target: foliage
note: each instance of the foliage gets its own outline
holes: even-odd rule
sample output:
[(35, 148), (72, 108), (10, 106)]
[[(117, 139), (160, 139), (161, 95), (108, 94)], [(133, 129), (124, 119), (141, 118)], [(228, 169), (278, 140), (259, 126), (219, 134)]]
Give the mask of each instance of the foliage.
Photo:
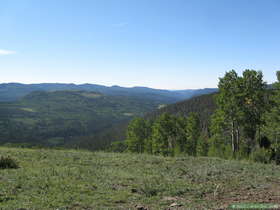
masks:
[(188, 116), (186, 124), (186, 141), (187, 139), (186, 146), (186, 153), (189, 155), (196, 156), (197, 142), (200, 135), (200, 131), (199, 120), (198, 116), (196, 113), (192, 113)]
[(266, 164), (270, 162), (270, 152), (267, 150), (263, 148), (257, 148), (259, 149), (255, 149), (250, 155), (250, 159), (255, 162), (266, 163)]
[(197, 145), (196, 152), (198, 156), (206, 156), (208, 155), (209, 147), (209, 141), (208, 143), (209, 139), (208, 138), (204, 136), (200, 136), (197, 141)]
[(146, 121), (142, 118), (138, 117), (138, 118), (133, 119), (128, 126), (127, 131), (127, 137), (126, 142), (128, 149), (128, 151), (133, 152), (143, 153), (145, 149), (145, 144), (150, 134), (150, 130), (148, 125)]
[(127, 149), (127, 144), (123, 141), (114, 141), (116, 142), (112, 142), (111, 145), (108, 150), (111, 152), (117, 152), (121, 153), (126, 151)]
[(188, 117), (190, 113), (197, 113), (199, 118), (200, 124), (200, 126), (205, 135), (208, 135), (207, 130), (209, 126), (209, 120), (211, 116), (216, 109), (216, 106), (214, 98), (216, 96), (216, 92), (215, 94), (210, 94), (193, 97), (193, 98), (169, 105), (161, 109), (155, 111), (146, 115), (145, 117), (153, 120), (160, 116), (161, 114), (166, 113), (177, 116), (178, 117)]
[[(198, 116), (194, 113), (190, 113), (188, 118), (172, 116), (171, 114), (163, 113), (157, 118), (153, 121), (142, 118), (136, 118), (130, 122), (128, 126), (127, 133), (127, 138), (126, 143), (128, 147), (128, 151), (133, 152), (141, 153), (146, 152), (146, 153), (162, 155), (167, 156), (172, 156), (185, 153), (189, 155), (196, 155), (197, 145), (198, 140), (200, 133), (200, 128)], [(207, 142), (200, 142), (200, 154), (203, 155), (207, 153)]]
[(17, 162), (12, 158), (9, 156), (5, 157), (1, 156), (0, 159), (0, 169), (14, 169), (19, 168), (19, 166)]
[(219, 93), (216, 100), (218, 108), (212, 119), (212, 132), (215, 135), (219, 135), (230, 136), (233, 156), (235, 157), (239, 152), (241, 140), (246, 140), (247, 151), (248, 155), (252, 149), (256, 146), (256, 136), (257, 130), (259, 130), (264, 123), (262, 119), (268, 108), (266, 97), (268, 90), (265, 82), (263, 82), (263, 77), (262, 72), (258, 72), (254, 70), (245, 70), (241, 78), (234, 70), (226, 73), (224, 77), (219, 80)]
[(174, 154), (174, 149), (177, 142), (176, 141), (176, 125), (174, 117), (166, 113), (164, 113), (157, 119), (155, 121), (152, 127), (151, 142), (152, 140), (152, 150), (153, 154), (158, 154), (165, 155), (165, 156), (169, 155), (173, 156)]
[(271, 160), (276, 161), (274, 162), (278, 165), (280, 165), (280, 143), (276, 143), (272, 145), (271, 148)]

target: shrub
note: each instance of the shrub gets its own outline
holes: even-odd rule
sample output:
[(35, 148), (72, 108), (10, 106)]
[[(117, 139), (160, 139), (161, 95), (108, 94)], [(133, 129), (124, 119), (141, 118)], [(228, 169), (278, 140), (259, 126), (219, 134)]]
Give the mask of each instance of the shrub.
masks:
[(19, 168), (18, 164), (15, 160), (8, 156), (9, 157), (0, 157), (0, 169), (14, 169)]
[(198, 137), (197, 149), (196, 147), (197, 151), (197, 155), (200, 156), (207, 156), (209, 148), (209, 146), (206, 137), (200, 137), (199, 139)]
[(164, 186), (163, 187), (163, 183), (159, 181), (159, 178), (153, 177), (152, 176), (149, 180), (145, 180), (140, 189), (139, 192), (147, 197), (150, 197), (158, 195), (161, 192), (165, 190), (166, 190)]
[(116, 142), (112, 142), (110, 147), (109, 150), (109, 151), (114, 152), (119, 152), (121, 153), (126, 151), (127, 150), (127, 146), (124, 141), (114, 141)]
[(257, 149), (251, 153), (250, 157), (250, 161), (251, 160), (255, 162), (265, 163), (269, 163), (270, 161), (270, 157), (271, 155), (269, 151), (263, 148), (259, 148)]
[(209, 143), (208, 156), (213, 157), (227, 158), (228, 145), (226, 145), (224, 140), (220, 135), (216, 135), (209, 139)]
[(280, 144), (274, 144), (273, 146), (272, 144), (271, 151), (272, 149), (271, 156), (271, 160), (274, 160), (277, 165), (280, 165)]

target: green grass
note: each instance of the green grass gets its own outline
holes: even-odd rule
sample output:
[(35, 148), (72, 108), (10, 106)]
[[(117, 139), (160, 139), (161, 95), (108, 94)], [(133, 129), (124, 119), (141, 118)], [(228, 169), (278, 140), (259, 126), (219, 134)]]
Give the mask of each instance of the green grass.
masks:
[(5, 148), (1, 147), (0, 156), (10, 156), (18, 162), (20, 169), (0, 169), (0, 209), (94, 209), (135, 209), (135, 205), (141, 205), (150, 209), (167, 209), (174, 202), (183, 206), (178, 209), (207, 209), (226, 208), (230, 203), (243, 202), (262, 202), (279, 203), (280, 191), (280, 166), (267, 165), (225, 160), (215, 158), (189, 157), (166, 158), (157, 156), (80, 151), (72, 150), (40, 150)]

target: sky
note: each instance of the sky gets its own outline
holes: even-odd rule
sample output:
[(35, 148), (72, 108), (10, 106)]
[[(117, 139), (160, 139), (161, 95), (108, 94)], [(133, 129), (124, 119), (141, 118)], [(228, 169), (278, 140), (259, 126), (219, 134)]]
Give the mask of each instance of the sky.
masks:
[(218, 78), (223, 76), (225, 72), (234, 69), (241, 74), (244, 69), (261, 70), (264, 74), (264, 80), (270, 83), (276, 80), (275, 72), (280, 69), (280, 0), (274, 0), (49, 0), (45, 1), (37, 0), (0, 0), (0, 83), (14, 82), (29, 83), (91, 83), (111, 86), (116, 85), (128, 87), (137, 86), (143, 86), (162, 89), (192, 89), (217, 87)]

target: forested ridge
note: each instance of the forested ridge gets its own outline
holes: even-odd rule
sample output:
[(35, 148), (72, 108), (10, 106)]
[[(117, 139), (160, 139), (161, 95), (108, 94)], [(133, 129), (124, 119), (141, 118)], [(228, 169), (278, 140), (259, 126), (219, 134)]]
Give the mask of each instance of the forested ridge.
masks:
[(215, 88), (211, 88), (192, 90), (192, 89), (173, 91), (160, 89), (156, 89), (145, 87), (133, 87), (129, 88), (117, 86), (115, 85), (110, 87), (108, 86), (93, 84), (80, 84), (82, 85), (59, 83), (50, 83), (32, 84), (10, 83), (2, 83), (0, 86), (0, 102), (7, 102), (16, 101), (21, 99), (31, 93), (37, 91), (51, 92), (58, 91), (77, 91), (98, 92), (104, 95), (111, 96), (118, 96), (137, 97), (141, 98), (145, 100), (151, 100), (166, 104), (176, 103), (175, 102), (193, 97), (193, 96), (216, 92), (218, 90)]
[(75, 142), (78, 146), (78, 142), (87, 137), (91, 140), (91, 144), (95, 144), (89, 149), (100, 148), (105, 142), (112, 141), (112, 136), (107, 141), (107, 131), (103, 131), (119, 123), (125, 122), (135, 116), (140, 116), (147, 112), (157, 109), (160, 103), (155, 100), (143, 100), (137, 97), (125, 96), (108, 96), (97, 92), (79, 91), (55, 91), (51, 92), (39, 91), (35, 91), (22, 98), (21, 100), (14, 102), (4, 102), (0, 103), (0, 143), (12, 143), (28, 145), (55, 146), (72, 146)]
[(185, 102), (180, 102), (176, 104), (165, 107), (144, 118), (136, 118), (129, 123), (127, 130), (126, 142), (114, 142), (111, 147), (112, 150), (127, 151), (141, 153), (148, 153), (158, 155), (172, 156), (182, 154), (205, 156), (213, 156), (226, 158), (245, 159), (250, 159), (265, 163), (274, 162), (280, 164), (280, 71), (276, 72), (277, 80), (272, 86), (268, 86), (264, 81), (262, 72), (253, 70), (245, 70), (242, 75), (239, 75), (233, 70), (225, 73), (224, 77), (219, 79), (219, 90), (218, 94), (202, 96), (188, 100), (189, 104), (195, 103), (195, 106), (184, 106)]

